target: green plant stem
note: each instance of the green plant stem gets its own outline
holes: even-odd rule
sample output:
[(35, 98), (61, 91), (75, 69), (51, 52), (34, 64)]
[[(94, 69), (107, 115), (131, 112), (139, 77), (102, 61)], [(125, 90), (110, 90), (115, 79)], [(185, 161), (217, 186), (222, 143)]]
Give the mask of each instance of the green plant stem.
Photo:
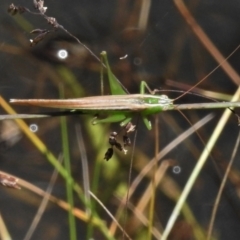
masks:
[[(66, 117), (61, 117), (61, 129), (62, 139), (63, 159), (65, 168), (67, 172), (68, 176), (65, 180), (66, 184), (67, 200), (69, 204), (70, 207), (68, 211), (68, 217), (70, 232), (69, 232), (71, 240), (77, 240), (76, 226), (75, 217), (73, 213), (74, 204), (73, 193), (74, 189), (73, 188), (73, 181), (71, 171), (71, 167), (69, 149), (69, 141), (68, 137), (67, 124)], [(60, 86), (59, 89), (60, 94), (60, 98), (64, 98), (64, 90), (63, 86)]]
[(76, 224), (75, 219), (73, 212), (74, 205), (73, 194), (73, 180), (71, 177), (71, 168), (69, 150), (68, 135), (67, 130), (67, 126), (66, 117), (61, 117), (61, 126), (62, 140), (62, 144), (64, 160), (64, 165), (69, 177), (66, 178), (66, 186), (67, 196), (67, 200), (70, 206), (68, 213), (69, 224), (70, 232), (70, 239), (73, 240), (77, 240), (76, 228)]

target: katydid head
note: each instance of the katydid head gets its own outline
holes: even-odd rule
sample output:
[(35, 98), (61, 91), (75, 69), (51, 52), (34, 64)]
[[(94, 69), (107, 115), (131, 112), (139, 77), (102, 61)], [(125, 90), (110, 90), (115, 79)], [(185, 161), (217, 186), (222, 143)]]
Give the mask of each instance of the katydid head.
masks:
[(171, 104), (173, 101), (173, 100), (168, 97), (169, 96), (162, 94), (164, 95), (159, 95), (158, 103), (160, 104), (167, 105)]
[(166, 111), (167, 110), (170, 108), (172, 108), (173, 104), (173, 102), (174, 100), (169, 98), (168, 96), (163, 94), (164, 95), (159, 95), (158, 98), (158, 103), (161, 107), (162, 111)]

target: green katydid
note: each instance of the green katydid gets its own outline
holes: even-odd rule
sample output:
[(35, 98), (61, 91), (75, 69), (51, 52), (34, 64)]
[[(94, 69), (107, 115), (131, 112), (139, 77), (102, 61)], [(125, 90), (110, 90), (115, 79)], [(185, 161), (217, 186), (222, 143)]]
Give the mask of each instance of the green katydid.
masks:
[[(165, 95), (154, 95), (156, 91), (151, 91), (146, 82), (142, 81), (140, 87), (140, 94), (128, 94), (123, 88), (112, 72), (108, 62), (107, 55), (104, 50), (101, 54), (106, 65), (109, 83), (112, 95), (95, 96), (71, 99), (58, 100), (54, 99), (11, 99), (10, 103), (21, 105), (31, 105), (43, 107), (56, 108), (68, 110), (69, 111), (57, 114), (36, 115), (36, 114), (31, 115), (27, 114), (5, 115), (0, 116), (0, 120), (6, 119), (25, 118), (46, 117), (60, 115), (64, 113), (73, 114), (91, 114), (96, 116), (91, 123), (95, 124), (104, 123), (120, 122), (120, 127), (128, 126), (127, 133), (135, 128), (128, 125), (131, 121), (135, 114), (139, 114), (142, 118), (144, 123), (148, 130), (152, 128), (151, 123), (148, 118), (149, 116), (163, 111), (176, 110), (186, 110), (195, 109), (240, 107), (240, 102), (220, 102), (204, 103), (182, 104), (173, 104), (174, 100)], [(113, 142), (111, 144), (122, 150), (124, 149), (115, 142), (115, 133), (110, 136)], [(98, 119), (97, 115), (103, 113), (108, 116), (102, 119)], [(151, 93), (149, 94), (145, 93), (146, 88)], [(109, 156), (113, 155), (110, 151)]]

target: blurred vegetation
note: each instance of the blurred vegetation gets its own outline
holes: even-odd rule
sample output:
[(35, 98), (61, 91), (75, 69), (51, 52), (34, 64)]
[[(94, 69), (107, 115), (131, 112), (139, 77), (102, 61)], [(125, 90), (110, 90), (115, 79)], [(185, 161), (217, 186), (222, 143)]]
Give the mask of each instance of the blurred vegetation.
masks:
[[(130, 147), (127, 155), (115, 151), (113, 159), (107, 161), (103, 160), (108, 144), (108, 138), (111, 131), (120, 130), (118, 124), (91, 125), (92, 116), (69, 116), (67, 120), (67, 136), (62, 137), (60, 118), (52, 118), (28, 120), (20, 123), (21, 132), (14, 122), (5, 123), (1, 121), (1, 153), (1, 171), (17, 177), (22, 190), (1, 187), (1, 213), (0, 230), (2, 239), (30, 239), (29, 228), (37, 223), (32, 229), (34, 239), (69, 239), (69, 232), (72, 226), (68, 221), (69, 199), (67, 203), (66, 183), (75, 188), (72, 200), (76, 226), (76, 239), (123, 239), (122, 232), (101, 205), (83, 191), (89, 183), (91, 191), (117, 219), (121, 225), (132, 239), (147, 239), (149, 222), (149, 198), (152, 194), (151, 183), (153, 171), (147, 173), (133, 191), (126, 210), (124, 197), (129, 189), (129, 171), (131, 158), (133, 162), (130, 182), (134, 180), (155, 155), (155, 139), (156, 129), (148, 132), (139, 120), (136, 138), (136, 146)], [(102, 50), (107, 51), (111, 68), (117, 77), (130, 93), (138, 93), (140, 80), (145, 80), (152, 89), (176, 89), (179, 82), (192, 86), (205, 76), (218, 65), (216, 57), (201, 43), (203, 35), (197, 36), (187, 22), (188, 16), (182, 14), (176, 3), (182, 1), (152, 1), (148, 0), (136, 1), (92, 1), (45, 1), (48, 16), (56, 18), (58, 23), (79, 39), (98, 57)], [(0, 8), (1, 24), (0, 48), (1, 96), (7, 101), (11, 98), (32, 98), (59, 99), (59, 87), (64, 87), (64, 98), (75, 98), (85, 96), (100, 95), (100, 73), (101, 65), (92, 54), (73, 38), (60, 29), (48, 33), (36, 45), (31, 47), (30, 40), (37, 36), (29, 32), (35, 29), (53, 29), (43, 17), (26, 12), (12, 16), (6, 11), (12, 2), (3, 1)], [(197, 180), (186, 203), (169, 236), (168, 240), (206, 239), (209, 224), (215, 199), (233, 150), (238, 133), (237, 119), (233, 115), (224, 129), (205, 166)], [(156, 186), (152, 234), (152, 239), (159, 239), (165, 227), (173, 209), (204, 147), (198, 136), (193, 134), (177, 145), (173, 143), (170, 151), (166, 151), (158, 167), (159, 182)], [(226, 57), (236, 48), (240, 41), (239, 24), (239, 16), (240, 6), (238, 1), (196, 1), (184, 1), (192, 15), (219, 52)], [(212, 239), (239, 239), (239, 162), (236, 160), (231, 170), (220, 203), (214, 224)], [(159, 115), (159, 153), (179, 135), (192, 126), (176, 111)], [(233, 79), (220, 67), (204, 81), (199, 88), (221, 94), (232, 95), (236, 89), (237, 78)], [(222, 111), (214, 110), (215, 118), (198, 131), (202, 138), (206, 143), (220, 116)], [(209, 111), (208, 110), (184, 112), (192, 124), (203, 118)], [(66, 163), (61, 163), (63, 149), (68, 143), (71, 169), (66, 170)], [(36, 107), (22, 107), (14, 107), (15, 111), (23, 113), (33, 113), (45, 111)], [(237, 52), (228, 60), (232, 67), (238, 71), (240, 54)], [(207, 101), (189, 94), (177, 102), (196, 102)], [(17, 6), (22, 6), (36, 12), (31, 2), (22, 0), (13, 3)], [(65, 59), (59, 59), (58, 54), (61, 49), (67, 50), (69, 56)], [(55, 168), (60, 173), (55, 181), (51, 180)], [(32, 124), (36, 124), (38, 129), (35, 134), (30, 131)], [(41, 216), (38, 222), (33, 220), (37, 210)], [(111, 94), (107, 83), (104, 87), (104, 94)], [(6, 113), (3, 107), (5, 103), (1, 100), (0, 114)], [(175, 98), (179, 93), (166, 92), (171, 98)], [(50, 201), (43, 207), (39, 208), (43, 199)], [(169, 80), (175, 81), (169, 86)], [(45, 195), (48, 191), (52, 196)], [(183, 91), (189, 88), (184, 86)]]

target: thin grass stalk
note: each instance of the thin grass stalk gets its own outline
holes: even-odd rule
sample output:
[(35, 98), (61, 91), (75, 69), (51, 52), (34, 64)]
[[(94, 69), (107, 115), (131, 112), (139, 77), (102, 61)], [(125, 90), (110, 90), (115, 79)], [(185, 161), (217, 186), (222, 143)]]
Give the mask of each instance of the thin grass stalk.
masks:
[[(77, 124), (75, 128), (76, 130), (78, 146), (81, 158), (82, 170), (83, 182), (84, 192), (86, 203), (87, 201), (89, 206), (90, 207), (86, 206), (86, 213), (90, 218), (92, 215), (92, 211), (94, 211), (93, 205), (94, 201), (92, 202), (90, 198), (90, 192), (89, 194), (90, 188), (89, 171), (87, 157), (86, 151), (83, 139), (82, 132), (80, 124)], [(94, 225), (92, 222), (89, 222), (88, 226), (87, 224), (87, 230), (86, 239), (91, 239), (93, 236)]]
[(90, 195), (97, 201), (95, 202), (98, 202), (101, 206), (107, 213), (111, 218), (117, 225), (122, 232), (124, 232), (124, 238), (126, 235), (127, 239), (131, 240), (131, 239), (125, 231), (125, 229), (121, 226), (117, 220), (107, 208), (100, 200), (101, 199), (99, 199), (90, 191), (89, 190)]
[(207, 240), (210, 240), (212, 233), (213, 229), (214, 221), (216, 217), (217, 212), (221, 198), (223, 191), (225, 186), (231, 169), (234, 161), (236, 157), (237, 151), (239, 147), (240, 141), (240, 131), (239, 131), (235, 146), (234, 147), (231, 158), (226, 170), (223, 178), (217, 195), (212, 212), (210, 221), (207, 236)]
[[(23, 240), (30, 240), (35, 231), (36, 230), (39, 223), (42, 218), (44, 212), (46, 208), (48, 203), (49, 203), (49, 199), (51, 195), (52, 191), (58, 176), (58, 173), (56, 169), (54, 169), (54, 170), (47, 188), (44, 196), (32, 222)], [(62, 157), (60, 157), (59, 160), (62, 164)]]
[[(73, 212), (74, 205), (73, 192), (74, 191), (73, 186), (73, 180), (71, 176), (71, 167), (69, 149), (68, 134), (66, 117), (61, 117), (61, 125), (62, 143), (63, 155), (64, 165), (68, 175), (65, 179), (66, 184), (67, 200), (69, 204), (70, 207), (68, 212), (69, 230), (69, 236), (71, 240), (77, 240), (76, 224), (75, 219)], [(63, 87), (60, 87), (60, 94), (62, 98), (64, 94)]]
[(148, 233), (148, 237), (147, 239), (151, 240), (152, 238), (152, 233), (153, 231), (155, 207), (156, 201), (155, 203), (156, 197), (156, 187), (157, 189), (156, 175), (158, 167), (157, 155), (159, 151), (159, 130), (158, 123), (159, 125), (158, 116), (155, 116), (155, 154), (153, 171), (152, 180), (152, 195), (150, 200), (149, 215), (149, 222)]
[[(194, 33), (203, 45), (217, 62), (219, 64), (214, 70), (220, 66), (236, 85), (239, 85), (240, 81), (240, 77), (236, 71), (227, 61), (231, 55), (239, 49), (240, 45), (239, 44), (232, 53), (226, 58), (225, 58), (213, 43), (200, 26), (196, 21), (189, 10), (188, 9), (183, 0), (174, 0), (174, 3), (183, 17), (186, 21)], [(212, 72), (212, 71), (204, 77), (204, 81)]]

